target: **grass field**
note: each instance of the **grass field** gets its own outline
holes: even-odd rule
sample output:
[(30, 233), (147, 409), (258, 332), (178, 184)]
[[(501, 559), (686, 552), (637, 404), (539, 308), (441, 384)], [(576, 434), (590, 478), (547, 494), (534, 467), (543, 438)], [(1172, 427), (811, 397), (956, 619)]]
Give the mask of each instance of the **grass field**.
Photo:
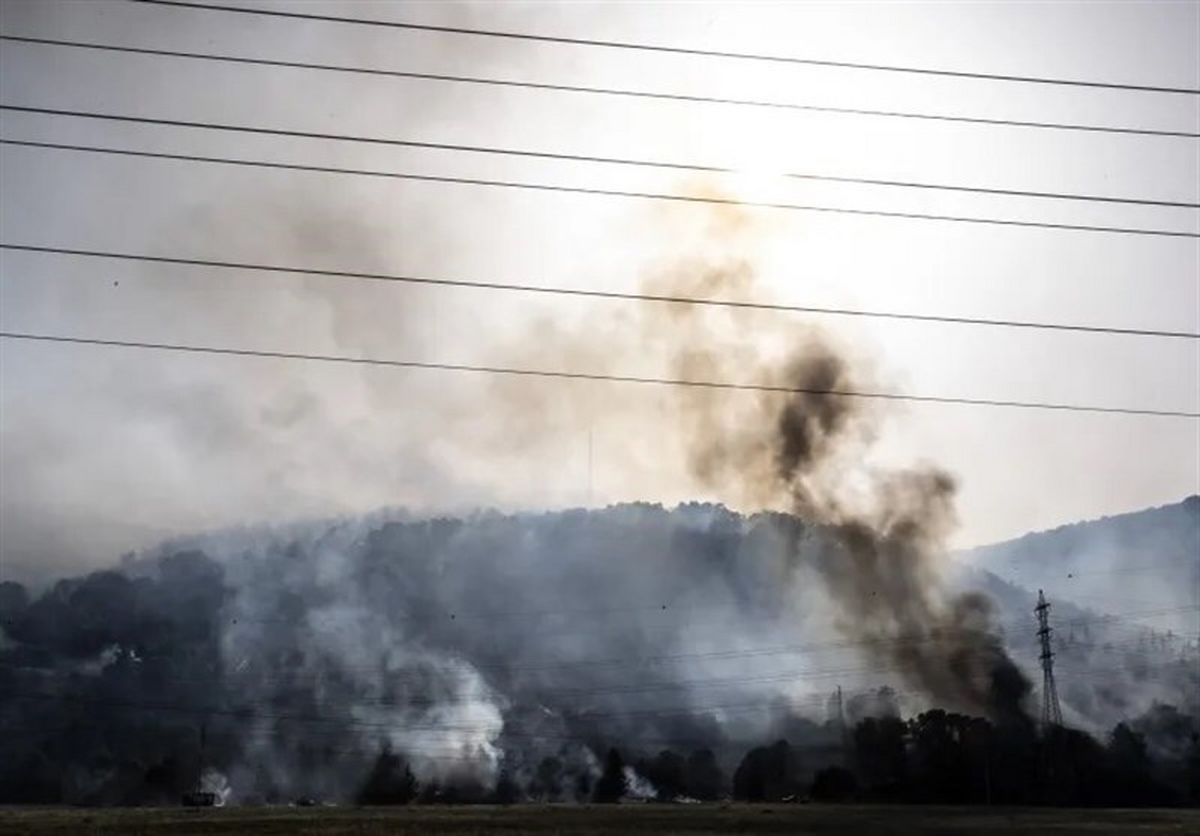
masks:
[(1105, 834), (1200, 833), (1200, 810), (1082, 810), (800, 805), (700, 805), (694, 806), (632, 805), (615, 807), (530, 805), (507, 807), (313, 808), (140, 809), (7, 809), (0, 812), (0, 834), (153, 834), (157, 836), (171, 834), (315, 834), (341, 836), (403, 835), (534, 834), (568, 833), (595, 836), (602, 834), (680, 836), (687, 834), (776, 834), (787, 833), (823, 835), (899, 834), (1046, 834), (1050, 836), (1101, 836)]

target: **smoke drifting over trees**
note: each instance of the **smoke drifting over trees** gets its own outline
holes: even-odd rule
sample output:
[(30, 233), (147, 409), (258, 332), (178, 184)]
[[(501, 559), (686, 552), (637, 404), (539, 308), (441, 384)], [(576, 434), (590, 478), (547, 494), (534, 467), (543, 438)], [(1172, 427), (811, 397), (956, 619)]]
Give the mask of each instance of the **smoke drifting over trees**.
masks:
[[(204, 551), (169, 548), (109, 571), (60, 582), (36, 597), (11, 582), (0, 587), (3, 615), (0, 785), (11, 802), (174, 803), (208, 770), (227, 782), (231, 804), (295, 799), (471, 801), (492, 798), (502, 789), (515, 800), (588, 800), (595, 795), (610, 749), (616, 749), (633, 778), (662, 798), (719, 799), (745, 785), (766, 796), (802, 794), (823, 766), (853, 767), (864, 792), (946, 795), (912, 758), (933, 739), (954, 747), (986, 741), (998, 776), (1036, 735), (1000, 713), (992, 721), (927, 719), (910, 729), (892, 713), (938, 705), (928, 691), (863, 691), (871, 683), (911, 681), (902, 667), (880, 664), (892, 652), (843, 636), (825, 586), (830, 532), (778, 513), (745, 517), (716, 506), (632, 506), (590, 512), (312, 525), (283, 533), (244, 532), (207, 538)], [(1184, 786), (1195, 720), (1166, 706), (1130, 724), (1149, 761), (1178, 764), (1175, 786)], [(826, 704), (836, 683), (847, 686), (845, 734)], [(957, 638), (928, 635), (922, 653), (957, 649)], [(755, 776), (760, 765), (781, 765), (770, 780)]]
[[(715, 504), (623, 505), (596, 511), (424, 518), (395, 513), (351, 521), (227, 532), (169, 545), (108, 571), (60, 581), (36, 598), (14, 583), (0, 588), (3, 619), (0, 783), (8, 800), (168, 804), (203, 779), (240, 803), (308, 798), (363, 801), (612, 800), (624, 794), (709, 800), (735, 793), (753, 799), (801, 794), (823, 766), (851, 766), (868, 791), (941, 798), (913, 775), (960, 774), (961, 763), (1020, 765), (1034, 747), (1029, 680), (1008, 653), (987, 595), (952, 591), (946, 577), (947, 537), (955, 526), (955, 478), (934, 465), (884, 466), (872, 456), (886, 402), (849, 393), (886, 391), (862, 359), (819, 330), (803, 326), (769, 348), (752, 348), (737, 336), (754, 332), (758, 313), (745, 309), (646, 304), (635, 317), (589, 321), (588, 339), (553, 332), (553, 352), (582, 368), (605, 371), (626, 352), (674, 376), (698, 382), (755, 381), (768, 390), (731, 391), (718, 385), (662, 388), (661, 448), (679, 447), (695, 486), (746, 513)], [(624, 404), (607, 394), (534, 401), (527, 380), (498, 379), (472, 417), (491, 445), (516, 457), (555, 425), (577, 431), (582, 419), (620, 422)], [(654, 271), (647, 288), (665, 294), (730, 296), (754, 291), (754, 265), (724, 244), (746, 234), (742, 214), (730, 210), (712, 221), (718, 252)], [(516, 363), (546, 351), (548, 337), (524, 333), (501, 351)], [(852, 730), (826, 715), (825, 702), (836, 685), (847, 686)], [(642, 336), (633, 350), (603, 338), (619, 328)], [(631, 437), (615, 459), (646, 453)], [(909, 725), (891, 715), (929, 709)], [(532, 421), (544, 409), (562, 421)], [(856, 693), (885, 684), (897, 691)]]

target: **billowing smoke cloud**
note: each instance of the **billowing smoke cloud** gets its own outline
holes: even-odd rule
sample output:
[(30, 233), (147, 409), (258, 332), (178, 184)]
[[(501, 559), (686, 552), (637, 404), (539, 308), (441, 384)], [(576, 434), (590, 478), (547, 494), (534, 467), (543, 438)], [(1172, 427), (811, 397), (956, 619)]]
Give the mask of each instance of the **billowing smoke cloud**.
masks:
[[(54, 699), (74, 700), (94, 712), (72, 738), (126, 725), (131, 712), (162, 717), (134, 753), (108, 741), (91, 753), (72, 797), (109, 799), (134, 792), (112, 763), (124, 758), (159, 776), (159, 792), (216, 766), (226, 774), (234, 801), (292, 797), (355, 798), (366, 775), (399, 777), (391, 752), (403, 757), (432, 798), (481, 798), (503, 778), (535, 798), (586, 798), (607, 747), (620, 744), (630, 761), (668, 747), (691, 753), (698, 772), (731, 771), (739, 752), (775, 734), (827, 753), (839, 750), (841, 734), (820, 712), (832, 688), (897, 683), (909, 704), (937, 704), (1010, 722), (1021, 717), (1028, 685), (995, 636), (987, 597), (946, 594), (939, 566), (954, 519), (954, 479), (934, 467), (886, 468), (871, 462), (871, 446), (883, 415), (875, 402), (848, 393), (879, 389), (860, 360), (821, 331), (803, 326), (765, 347), (744, 338), (757, 316), (743, 309), (646, 305), (633, 317), (593, 318), (584, 341), (564, 329), (524, 337), (500, 351), (515, 360), (547, 349), (593, 369), (641, 358), (684, 380), (758, 382), (765, 390), (734, 391), (703, 386), (665, 388), (660, 408), (664, 452), (676, 444), (700, 488), (749, 512), (747, 517), (716, 505), (614, 507), (608, 511), (422, 520), (394, 514), (340, 523), (230, 532), (174, 544), (114, 572), (59, 584), (33, 604), (11, 593), (9, 683), (38, 713), (12, 715), (33, 729), (61, 712)], [(756, 294), (747, 219), (728, 211), (715, 219), (708, 252), (652, 270), (647, 287), (677, 295)], [(495, 380), (482, 424), (518, 450), (546, 431), (525, 381)], [(593, 394), (556, 405), (565, 417), (621, 421), (625, 403)], [(28, 777), (45, 745), (35, 730), (14, 770)]]
[[(791, 543), (795, 560), (811, 561), (836, 603), (841, 631), (869, 647), (874, 658), (898, 668), (908, 684), (944, 705), (1006, 721), (1021, 720), (1030, 686), (992, 631), (993, 604), (981, 593), (948, 597), (943, 576), (947, 539), (955, 524), (955, 478), (934, 465), (883, 468), (869, 463), (885, 399), (861, 397), (863, 393), (887, 394), (887, 388), (872, 379), (868, 363), (815, 327), (798, 322), (772, 349), (763, 349), (742, 335), (754, 334), (760, 315), (744, 307), (703, 308), (679, 305), (647, 311), (642, 324), (645, 342), (662, 341), (667, 347), (667, 363), (675, 377), (693, 381), (758, 383), (759, 390), (733, 393), (718, 387), (689, 387), (677, 392), (676, 415), (691, 472), (702, 486), (743, 507), (781, 509), (820, 529), (826, 542), (820, 550)], [(763, 290), (756, 286), (752, 248), (758, 231), (751, 217), (728, 207), (712, 219), (710, 233), (718, 249), (705, 260), (690, 259), (655, 273), (648, 282), (652, 291), (666, 296), (763, 299)]]
[[(804, 520), (822, 527), (834, 544), (814, 562), (841, 610), (838, 624), (848, 634), (865, 642), (875, 656), (898, 667), (911, 685), (924, 691), (939, 703), (1006, 721), (1019, 719), (1030, 685), (1007, 655), (992, 628), (993, 605), (985, 595), (967, 593), (948, 600), (938, 563), (946, 559), (946, 537), (954, 523), (955, 478), (934, 466), (866, 472), (847, 464), (868, 454), (862, 443), (871, 422), (869, 400), (844, 393), (871, 391), (870, 384), (858, 377), (846, 359), (813, 335), (783, 364), (772, 385), (792, 392), (761, 394), (752, 413), (717, 427), (720, 407), (709, 394), (692, 401), (702, 415), (690, 439), (696, 473), (713, 485), (744, 484), (747, 495), (780, 504)], [(845, 479), (861, 478), (858, 494), (847, 499)], [(718, 351), (705, 355), (703, 366), (723, 368)], [(698, 358), (691, 354), (684, 365), (695, 366)]]
[[(654, 506), (625, 506), (601, 512), (425, 521), (379, 520), (202, 538), (208, 557), (179, 543), (116, 571), (61, 582), (32, 602), (14, 586), (5, 586), (2, 725), (8, 738), (2, 772), (14, 799), (170, 803), (210, 768), (226, 774), (234, 802), (312, 797), (353, 800), (383, 750), (400, 754), (432, 797), (481, 798), (505, 775), (530, 798), (587, 798), (607, 746), (620, 745), (630, 763), (669, 747), (686, 754), (712, 750), (727, 771), (746, 744), (785, 727), (794, 741), (836, 742), (834, 730), (795, 719), (822, 704), (835, 682), (853, 683), (854, 674), (836, 674), (854, 655), (819, 627), (819, 595), (776, 582), (792, 570), (782, 558), (781, 520), (742, 517), (711, 505), (669, 511)], [(783, 635), (817, 642), (814, 648), (780, 646)], [(704, 770), (719, 767), (696, 754)]]

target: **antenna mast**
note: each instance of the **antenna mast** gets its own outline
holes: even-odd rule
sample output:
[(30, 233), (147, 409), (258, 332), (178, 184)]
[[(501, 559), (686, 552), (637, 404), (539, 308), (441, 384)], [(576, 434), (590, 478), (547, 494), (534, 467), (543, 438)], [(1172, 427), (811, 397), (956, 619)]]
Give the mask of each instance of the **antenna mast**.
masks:
[(1041, 719), (1043, 730), (1052, 725), (1062, 726), (1061, 709), (1057, 692), (1053, 669), (1054, 654), (1051, 648), (1050, 638), (1052, 633), (1049, 623), (1050, 604), (1046, 601), (1043, 591), (1039, 590), (1038, 603), (1035, 609), (1039, 627), (1037, 634), (1039, 638), (1041, 650), (1040, 658), (1043, 671), (1042, 706)]

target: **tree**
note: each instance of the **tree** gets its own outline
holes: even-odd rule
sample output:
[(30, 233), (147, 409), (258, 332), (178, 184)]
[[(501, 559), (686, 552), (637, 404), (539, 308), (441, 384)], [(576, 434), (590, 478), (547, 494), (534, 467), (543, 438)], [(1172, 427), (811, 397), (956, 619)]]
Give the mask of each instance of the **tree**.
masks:
[(810, 795), (816, 800), (834, 802), (851, 800), (856, 794), (858, 789), (857, 780), (852, 772), (844, 767), (836, 766), (829, 766), (816, 773)]
[(638, 763), (637, 769), (655, 787), (657, 799), (661, 801), (673, 800), (686, 793), (686, 763), (683, 757), (671, 750), (664, 750), (652, 759), (643, 760)]
[(600, 803), (615, 803), (623, 797), (628, 789), (623, 760), (617, 749), (611, 747), (606, 755), (602, 773), (594, 788), (593, 795), (593, 801)]
[(536, 769), (530, 788), (531, 794), (543, 801), (558, 801), (562, 799), (563, 777), (563, 764), (557, 757), (547, 756), (541, 761)]
[(693, 751), (688, 757), (685, 770), (685, 793), (688, 797), (703, 801), (711, 801), (720, 799), (726, 794), (725, 779), (712, 751), (707, 749)]
[(1109, 736), (1108, 754), (1114, 766), (1122, 771), (1137, 772), (1145, 772), (1149, 765), (1145, 739), (1143, 735), (1135, 732), (1124, 722), (1120, 722), (1114, 728)]
[(492, 795), (492, 802), (501, 805), (508, 805), (520, 800), (521, 794), (519, 788), (509, 773), (506, 769), (501, 771), (497, 779)]
[(405, 762), (388, 747), (381, 751), (363, 786), (358, 793), (357, 802), (362, 805), (396, 805), (408, 803), (418, 796), (418, 785), (415, 777)]
[(1200, 806), (1200, 733), (1193, 732), (1190, 737), (1190, 748), (1187, 754), (1185, 769), (1187, 778), (1187, 796), (1191, 804)]
[(1109, 785), (1105, 793), (1104, 803), (1115, 803), (1124, 806), (1159, 806), (1176, 802), (1171, 791), (1156, 780), (1144, 735), (1134, 731), (1122, 721), (1116, 725), (1110, 735), (1106, 755), (1107, 766), (1104, 777)]
[(899, 792), (907, 777), (906, 730), (905, 723), (896, 717), (870, 718), (858, 722), (853, 734), (854, 760), (858, 773), (868, 788), (878, 794), (893, 796)]
[(949, 803), (966, 803), (980, 794), (971, 792), (979, 783), (973, 780), (971, 758), (966, 744), (971, 718), (935, 708), (920, 715), (909, 723), (909, 732), (912, 745), (911, 782), (912, 790), (918, 800)]
[(1057, 805), (1073, 805), (1107, 803), (1108, 787), (1112, 782), (1105, 774), (1105, 749), (1091, 736), (1081, 731), (1061, 726), (1051, 726), (1044, 731), (1041, 741), (1040, 787), (1041, 801)]
[(752, 749), (743, 759), (735, 772), (733, 782), (733, 793), (735, 798), (748, 801), (773, 801), (797, 794), (801, 788), (798, 779), (799, 770), (794, 751), (786, 741), (780, 740), (771, 746)]

